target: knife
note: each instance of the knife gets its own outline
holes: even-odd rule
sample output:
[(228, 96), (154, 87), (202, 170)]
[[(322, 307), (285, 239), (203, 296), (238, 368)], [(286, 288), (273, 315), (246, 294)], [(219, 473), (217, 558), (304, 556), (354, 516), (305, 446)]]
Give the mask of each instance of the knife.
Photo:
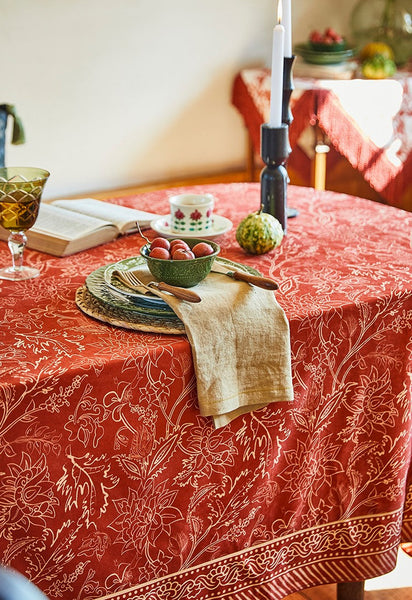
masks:
[(268, 290), (275, 290), (279, 287), (277, 283), (273, 279), (260, 276), (256, 276), (248, 273), (236, 270), (230, 269), (219, 263), (215, 261), (212, 266), (211, 271), (219, 273), (224, 274), (236, 280), (243, 281), (254, 285), (261, 288)]

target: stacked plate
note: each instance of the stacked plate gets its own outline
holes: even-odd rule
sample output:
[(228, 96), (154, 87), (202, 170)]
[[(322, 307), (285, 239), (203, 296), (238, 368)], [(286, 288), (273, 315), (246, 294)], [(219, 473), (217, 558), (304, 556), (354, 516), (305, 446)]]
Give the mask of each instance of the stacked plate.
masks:
[[(104, 316), (103, 320), (124, 326), (128, 323), (132, 324), (134, 329), (141, 329), (147, 331), (154, 331), (164, 333), (184, 333), (184, 325), (167, 303), (161, 297), (130, 289), (114, 276), (114, 270), (138, 270), (140, 278), (147, 283), (153, 279), (147, 267), (145, 259), (141, 255), (103, 266), (94, 271), (86, 278), (85, 287), (93, 302), (93, 313), (87, 312), (97, 318)], [(238, 270), (242, 270), (255, 275), (260, 275), (257, 271), (245, 265), (238, 264), (220, 257), (215, 260), (230, 269), (234, 267)], [(87, 299), (82, 294), (82, 309), (86, 308)]]
[(165, 320), (180, 323), (180, 321), (168, 304), (160, 297), (133, 290), (127, 287), (113, 275), (115, 270), (124, 270), (139, 269), (148, 271), (145, 259), (140, 256), (136, 256), (105, 266), (100, 267), (89, 275), (86, 279), (86, 286), (91, 295), (104, 305), (108, 306), (112, 309), (123, 312), (124, 316), (131, 315), (135, 316), (139, 315), (147, 319), (153, 319), (154, 321)]

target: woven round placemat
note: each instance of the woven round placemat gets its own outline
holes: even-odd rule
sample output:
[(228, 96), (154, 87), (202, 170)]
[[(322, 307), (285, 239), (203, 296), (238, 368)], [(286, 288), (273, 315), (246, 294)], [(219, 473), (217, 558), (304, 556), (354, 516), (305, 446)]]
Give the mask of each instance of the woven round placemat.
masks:
[(185, 330), (184, 325), (178, 317), (169, 319), (161, 318), (157, 318), (153, 316), (147, 316), (123, 309), (119, 309), (99, 302), (88, 290), (86, 286), (82, 286), (77, 289), (75, 299), (76, 304), (81, 311), (89, 316), (101, 321), (115, 326), (144, 332), (148, 332), (170, 334), (184, 334)]

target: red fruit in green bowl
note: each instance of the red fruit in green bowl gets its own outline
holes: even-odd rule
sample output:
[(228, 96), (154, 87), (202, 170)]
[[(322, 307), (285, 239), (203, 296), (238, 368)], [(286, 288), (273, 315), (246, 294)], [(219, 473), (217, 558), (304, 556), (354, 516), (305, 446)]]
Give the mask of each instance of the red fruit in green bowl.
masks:
[(207, 256), (211, 254), (213, 254), (214, 250), (212, 246), (210, 244), (203, 242), (201, 242), (197, 244), (192, 248), (192, 252), (194, 253), (195, 257)]
[(190, 246), (184, 241), (180, 239), (175, 239), (170, 241), (170, 247), (171, 251), (173, 251), (179, 247), (181, 247), (185, 249), (190, 250)]
[(170, 259), (170, 254), (168, 250), (164, 248), (158, 247), (156, 247), (150, 251), (149, 256), (153, 258), (168, 260)]
[(157, 247), (162, 248), (169, 250), (170, 246), (170, 243), (166, 238), (158, 237), (151, 242), (150, 246), (152, 250)]
[(322, 42), (323, 38), (322, 34), (317, 30), (313, 31), (312, 31), (309, 37), (310, 41), (315, 42)]
[(322, 51), (333, 51), (335, 52), (344, 50), (346, 46), (346, 43), (343, 37), (333, 28), (329, 27), (322, 33), (317, 30), (312, 31), (309, 36), (309, 44), (313, 50)]
[(195, 257), (194, 253), (192, 251), (179, 248), (173, 252), (172, 257), (173, 260), (185, 260), (194, 259)]
[(182, 244), (177, 244), (172, 247), (171, 246), (170, 252), (172, 256), (177, 250), (190, 251), (190, 247), (186, 246), (185, 246)]

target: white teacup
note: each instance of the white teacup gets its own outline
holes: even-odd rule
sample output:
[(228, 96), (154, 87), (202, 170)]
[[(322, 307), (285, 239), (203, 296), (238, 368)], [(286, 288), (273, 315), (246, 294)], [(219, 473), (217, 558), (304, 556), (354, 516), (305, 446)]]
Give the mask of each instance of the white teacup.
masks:
[(169, 198), (171, 214), (171, 221), (170, 225), (172, 233), (185, 234), (197, 234), (201, 235), (211, 230), (213, 225), (213, 219), (214, 197), (210, 194), (180, 194)]

